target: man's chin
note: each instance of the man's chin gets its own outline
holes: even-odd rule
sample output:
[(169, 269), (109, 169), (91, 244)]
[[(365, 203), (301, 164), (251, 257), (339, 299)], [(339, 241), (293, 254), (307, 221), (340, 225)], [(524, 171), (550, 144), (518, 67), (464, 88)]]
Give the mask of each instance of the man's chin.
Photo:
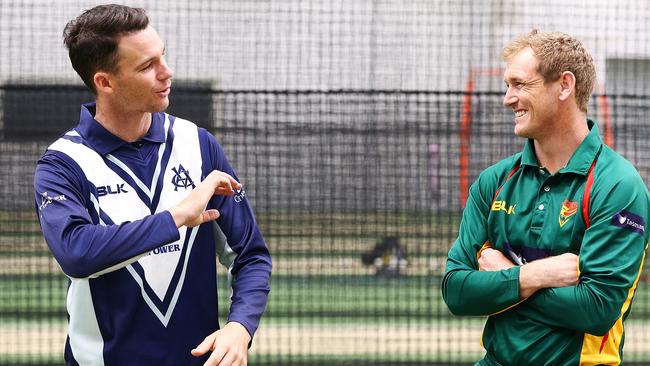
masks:
[(530, 138), (530, 136), (524, 128), (517, 125), (515, 125), (514, 130), (514, 134), (519, 137), (526, 138)]
[(167, 99), (166, 103), (162, 103), (153, 107), (151, 112), (154, 113), (162, 112), (166, 111), (169, 105), (169, 101)]
[(516, 125), (514, 129), (514, 134), (519, 137), (525, 137), (523, 136), (522, 135), (522, 130), (517, 128)]

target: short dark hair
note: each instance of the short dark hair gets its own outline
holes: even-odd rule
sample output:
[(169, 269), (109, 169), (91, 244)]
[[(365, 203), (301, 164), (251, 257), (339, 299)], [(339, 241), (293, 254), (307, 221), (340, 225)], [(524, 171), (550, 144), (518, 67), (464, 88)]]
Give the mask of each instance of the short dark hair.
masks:
[(144, 9), (112, 4), (100, 5), (85, 11), (75, 19), (68, 22), (63, 31), (64, 43), (68, 50), (70, 59), (73, 67), (87, 86), (96, 94), (93, 77), (96, 72), (101, 70), (113, 73), (117, 71), (118, 57), (117, 51), (119, 38), (123, 35), (145, 29), (149, 25), (149, 20)]

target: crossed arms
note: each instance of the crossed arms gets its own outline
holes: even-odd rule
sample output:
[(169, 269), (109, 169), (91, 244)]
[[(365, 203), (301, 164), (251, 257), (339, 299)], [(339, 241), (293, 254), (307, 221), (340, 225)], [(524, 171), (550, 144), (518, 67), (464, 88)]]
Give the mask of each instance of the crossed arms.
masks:
[(594, 202), (590, 227), (584, 233), (579, 255), (564, 253), (517, 266), (498, 250), (482, 246), (488, 239), (487, 216), (492, 197), (476, 183), (472, 186), (461, 224), (458, 238), (450, 250), (442, 286), (443, 297), (451, 312), (457, 315), (490, 315), (505, 311), (517, 311), (522, 315), (552, 327), (560, 327), (596, 335), (604, 335), (621, 315), (621, 309), (640, 270), (647, 236), (626, 231), (610, 224), (613, 214), (622, 208), (647, 213), (647, 198), (639, 188), (635, 188), (624, 180), (615, 186), (618, 192), (627, 192), (624, 200), (612, 199), (612, 192), (606, 189), (592, 196)]

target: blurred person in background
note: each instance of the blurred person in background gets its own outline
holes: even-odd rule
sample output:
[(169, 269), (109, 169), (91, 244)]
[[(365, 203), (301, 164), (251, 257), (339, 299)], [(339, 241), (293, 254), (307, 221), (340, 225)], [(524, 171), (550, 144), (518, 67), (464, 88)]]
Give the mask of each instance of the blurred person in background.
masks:
[[(65, 354), (66, 365), (246, 365), (248, 348), (266, 305), (270, 287), (271, 259), (242, 186), (214, 136), (190, 122), (162, 112), (168, 107), (173, 72), (165, 61), (165, 46), (143, 9), (117, 5), (103, 5), (87, 10), (66, 25), (63, 38), (73, 67), (96, 97), (96, 102), (82, 105), (79, 123), (51, 145), (38, 162), (34, 181), (36, 208), (44, 236), (53, 255), (70, 281), (67, 297), (69, 325)], [(227, 268), (232, 287), (231, 306), (226, 325), (220, 330), (217, 301), (216, 256)]]
[(523, 151), (501, 161), (483, 171), (471, 188), (460, 226), (458, 237), (449, 252), (442, 287), (443, 297), (452, 313), (459, 315), (488, 316), (481, 341), (487, 355), (476, 364), (483, 366), (510, 365), (620, 365), (623, 359), (624, 321), (628, 315), (642, 269), (648, 234), (645, 228), (650, 206), (648, 191), (637, 170), (626, 160), (602, 142), (596, 122), (587, 117), (587, 106), (596, 78), (592, 57), (578, 40), (566, 34), (535, 31), (518, 37), (506, 46), (502, 54), (506, 66), (504, 77), (507, 90), (502, 104), (514, 113), (514, 134), (527, 139)]

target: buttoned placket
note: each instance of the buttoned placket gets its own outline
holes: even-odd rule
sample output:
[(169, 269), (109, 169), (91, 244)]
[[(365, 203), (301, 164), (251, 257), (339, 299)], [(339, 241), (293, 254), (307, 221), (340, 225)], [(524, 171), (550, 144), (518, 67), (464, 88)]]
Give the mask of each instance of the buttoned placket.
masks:
[(531, 221), (531, 230), (541, 231), (544, 225), (547, 212), (548, 208), (549, 196), (550, 190), (551, 192), (551, 187), (549, 183), (550, 175), (544, 168), (540, 168), (533, 174), (539, 174), (542, 179), (539, 179), (542, 181), (538, 189), (537, 194), (537, 200), (535, 204), (535, 208), (533, 213), (533, 217)]

